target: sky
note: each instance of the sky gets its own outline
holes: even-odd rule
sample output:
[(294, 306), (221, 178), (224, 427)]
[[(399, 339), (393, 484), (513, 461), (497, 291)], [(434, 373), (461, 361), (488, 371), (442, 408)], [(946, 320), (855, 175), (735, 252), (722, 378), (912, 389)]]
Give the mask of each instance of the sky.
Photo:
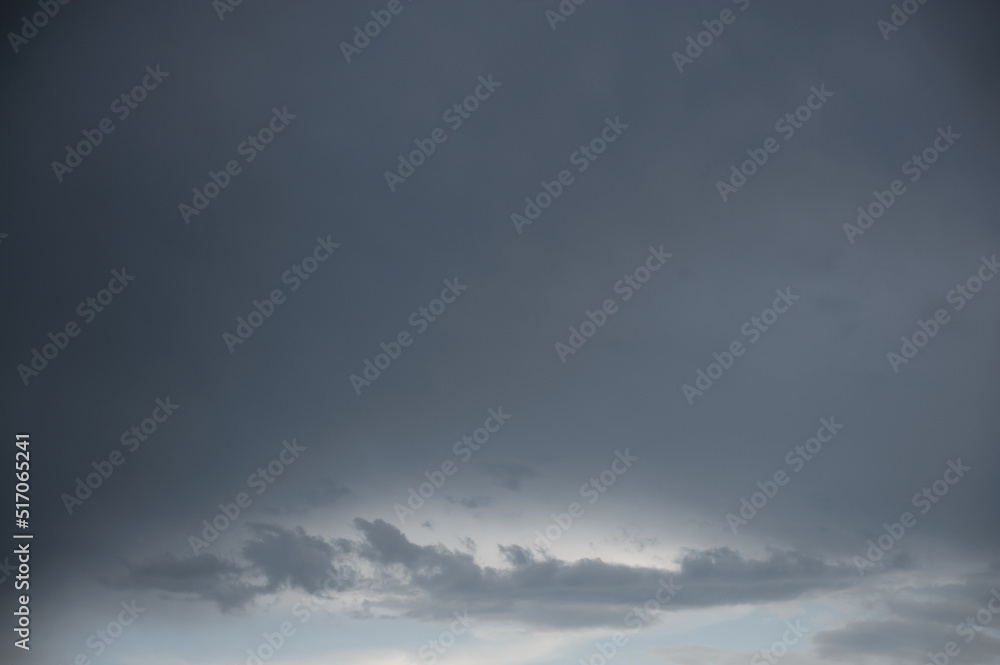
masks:
[(28, 488), (25, 522), (11, 521), (0, 563), (4, 663), (96, 665), (417, 665), (689, 665), (1000, 664), (999, 428), (1000, 232), (995, 218), (998, 7), (990, 2), (524, 1), (86, 3), (36, 0), (3, 9), (3, 219), (0, 223), (0, 290), (5, 317), (2, 427), (8, 457), (4, 497)]

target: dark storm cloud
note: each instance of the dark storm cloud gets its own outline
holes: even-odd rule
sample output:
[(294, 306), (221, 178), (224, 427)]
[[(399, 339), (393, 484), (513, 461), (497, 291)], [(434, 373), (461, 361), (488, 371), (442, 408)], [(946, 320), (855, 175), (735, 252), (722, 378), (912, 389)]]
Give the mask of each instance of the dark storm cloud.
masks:
[(254, 569), (263, 573), (268, 579), (267, 591), (275, 591), (282, 588), (300, 588), (309, 593), (316, 593), (321, 587), (336, 549), (321, 538), (307, 535), (303, 529), (297, 528), (293, 531), (266, 524), (251, 524), (255, 539), (248, 542), (242, 549), (242, 555), (250, 562)]
[[(338, 46), (384, 2), (242, 3), (221, 22), (210, 3), (82, 3), (67, 3), (21, 52), (3, 58), (6, 214), (0, 230), (0, 281), (6, 317), (4, 423), (35, 436), (33, 515), (47, 530), (33, 587), (38, 603), (76, 617), (93, 603), (73, 586), (105, 577), (122, 557), (134, 562), (114, 584), (237, 610), (283, 590), (324, 595), (328, 569), (340, 572), (336, 593), (358, 593), (388, 612), (442, 618), (464, 603), (485, 615), (545, 628), (618, 625), (629, 604), (648, 600), (665, 574), (684, 586), (671, 609), (805, 599), (831, 592), (861, 605), (869, 592), (887, 615), (880, 624), (859, 621), (815, 636), (823, 652), (852, 662), (868, 655), (918, 659), (913, 640), (941, 634), (984, 599), (992, 579), (961, 590), (926, 580), (996, 558), (1000, 501), (997, 392), (1000, 279), (990, 283), (897, 375), (885, 358), (987, 256), (1000, 252), (994, 188), (997, 170), (997, 2), (926, 2), (887, 42), (875, 24), (891, 12), (891, 0), (737, 2), (586, 2), (554, 32), (544, 16), (558, 1), (413, 1), (348, 65)], [(528, 531), (597, 470), (619, 444), (643, 458), (600, 507), (636, 506), (641, 535), (592, 536), (607, 556), (697, 544), (671, 570), (541, 556), (502, 538), (506, 568), (484, 566), (463, 533), (435, 510), (511, 509)], [(239, 519), (281, 514), (308, 525), (355, 522), (359, 537), (332, 540), (285, 526), (257, 525), (234, 555), (146, 560), (137, 552), (181, 551), (188, 534), (232, 497), (296, 435), (308, 448)], [(515, 416), (453, 481), (482, 483), (432, 497), (422, 534), (467, 550), (417, 544), (383, 521), (400, 500), (500, 403)], [(861, 579), (849, 561), (959, 454), (974, 470)], [(848, 426), (737, 535), (728, 533), (724, 518), (831, 414)], [(389, 193), (382, 174), (442, 122), (442, 113), (490, 74), (503, 84), (401, 187)], [(692, 406), (680, 392), (786, 286), (803, 298)], [(963, 136), (853, 245), (842, 230), (945, 125)], [(26, 387), (14, 369), (68, 322), (123, 264), (137, 279)], [(285, 105), (296, 118), (190, 225), (176, 209), (236, 155), (236, 146)], [(519, 235), (509, 217), (569, 165), (568, 156), (618, 114), (629, 129)], [(835, 94), (724, 204), (714, 184), (774, 132), (774, 123), (821, 84)], [(233, 354), (221, 340), (314, 246), (318, 235), (342, 246)], [(671, 260), (563, 364), (553, 349), (661, 242)], [(62, 183), (50, 164), (110, 112), (108, 103), (138, 83), (149, 66), (170, 74)], [(59, 498), (121, 447), (118, 437), (150, 416), (153, 400), (169, 395), (182, 406), (70, 516)], [(347, 379), (390, 342), (456, 276), (470, 288), (358, 396)], [(680, 74), (671, 57), (726, 6), (738, 17)], [(36, 0), (6, 6), (5, 31), (38, 9)], [(918, 601), (872, 581), (910, 575)], [(982, 632), (963, 654), (998, 647)], [(693, 516), (682, 537), (672, 520), (678, 511)], [(482, 529), (492, 514), (473, 513)]]
[[(347, 67), (329, 36), (349, 34), (363, 10), (346, 6), (242, 7), (223, 23), (199, 23), (179, 8), (127, 14), (111, 59), (75, 58), (49, 71), (55, 51), (19, 55), (16, 85), (61, 90), (92, 80), (81, 93), (14, 112), (9, 127), (42, 127), (17, 136), (52, 136), (43, 148), (25, 137), (12, 142), (13, 160), (49, 177), (47, 161), (154, 58), (172, 75), (58, 192), (15, 204), (23, 219), (66, 220), (68, 243), (49, 246), (48, 226), (23, 226), (23, 253), (7, 256), (11, 285), (30, 279), (40, 292), (17, 291), (12, 307), (26, 314), (11, 348), (21, 356), (66, 318), (112, 265), (141, 260), (134, 305), (127, 291), (85, 337), (44, 374), (24, 407), (47, 439), (79, 442), (46, 463), (60, 494), (107, 454), (157, 395), (187, 391), (175, 417), (56, 535), (69, 543), (96, 532), (112, 552), (132, 541), (106, 526), (126, 521), (154, 538), (171, 525), (144, 519), (160, 494), (176, 494), (178, 519), (198, 519), (273, 452), (290, 430), (312, 430), (327, 445), (322, 454), (387, 494), (396, 491), (375, 469), (441, 463), (438, 445), (478, 425), (471, 416), (496, 399), (523, 404), (524, 431), (479, 467), (505, 490), (534, 491), (527, 467), (561, 481), (569, 460), (596, 461), (623, 431), (643, 442), (645, 467), (659, 469), (660, 482), (635, 480), (649, 503), (678, 501), (719, 517), (801, 437), (806, 419), (832, 408), (849, 420), (855, 437), (809, 469), (810, 483), (772, 505), (753, 528), (796, 547), (819, 539), (838, 555), (857, 546), (881, 523), (870, 512), (907, 496), (924, 460), (867, 441), (905, 441), (918, 450), (945, 454), (948, 418), (993, 389), (991, 375), (968, 377), (946, 349), (975, 348), (981, 369), (995, 364), (989, 346), (935, 340), (936, 356), (922, 355), (923, 378), (897, 382), (880, 367), (889, 343), (924, 314), (923, 303), (958, 277), (994, 233), (984, 220), (934, 235), (952, 206), (971, 220), (989, 219), (977, 206), (990, 156), (974, 132), (906, 195), (895, 222), (887, 217), (855, 247), (845, 245), (840, 225), (936, 127), (962, 112), (970, 123), (987, 86), (942, 81), (929, 93), (923, 81), (946, 72), (922, 40), (956, 61), (969, 81), (986, 76), (985, 41), (961, 50), (961, 30), (986, 24), (986, 4), (956, 10), (930, 4), (886, 44), (874, 24), (884, 10), (863, 2), (773, 6), (756, 2), (682, 75), (674, 70), (669, 55), (725, 3), (586, 5), (553, 34), (540, 4), (471, 3), (453, 10), (410, 8)], [(176, 205), (276, 105), (286, 104), (300, 117), (191, 228), (175, 224)], [(678, 392), (779, 285), (803, 290), (803, 304), (691, 410)], [(321, 232), (345, 240), (339, 254), (232, 357), (218, 336)], [(494, 71), (504, 87), (397, 194), (386, 191), (380, 173), (484, 72)], [(359, 400), (345, 379), (456, 271), (473, 284), (456, 305)], [(675, 260), (564, 367), (551, 345), (601, 300), (650, 243), (666, 242)], [(736, 197), (722, 206), (713, 183), (815, 84), (828, 80), (835, 97)], [(513, 232), (508, 215), (614, 112), (633, 125), (522, 237)], [(921, 527), (984, 549), (997, 543), (992, 531), (974, 528), (997, 492), (984, 483), (948, 500), (957, 519)], [(995, 461), (985, 409), (969, 421), (961, 444), (989, 469)], [(89, 41), (69, 28), (73, 4), (44, 31), (52, 46), (86, 54)], [(334, 489), (259, 508), (284, 513), (337, 504)], [(74, 413), (57, 422), (43, 416), (57, 384), (74, 397), (54, 402)], [(122, 179), (114, 205), (93, 194), (112, 172)], [(83, 224), (67, 202), (79, 193), (96, 206)], [(37, 190), (26, 169), (10, 169), (11, 190)], [(67, 283), (29, 260), (43, 255), (73, 278)], [(310, 468), (289, 470), (303, 484), (330, 460), (316, 457)], [(116, 26), (114, 5), (98, 7), (92, 21)], [(265, 27), (274, 38), (247, 49), (245, 36)], [(987, 329), (985, 299), (967, 308)], [(942, 385), (968, 386), (965, 393), (942, 396)], [(352, 196), (326, 197), (332, 182)], [(513, 33), (532, 44), (508, 50)], [(198, 44), (189, 54), (176, 52), (175, 43)], [(954, 340), (978, 340), (971, 327)], [(86, 556), (106, 560), (105, 547)], [(31, 109), (48, 108), (44, 123)], [(191, 490), (175, 492), (181, 476)]]
[[(225, 612), (243, 608), (257, 597), (287, 589), (298, 589), (313, 594), (350, 588), (352, 576), (349, 570), (332, 568), (331, 561), (338, 551), (338, 545), (328, 543), (321, 538), (308, 535), (300, 528), (289, 530), (274, 525), (254, 523), (249, 525), (254, 536), (242, 546), (241, 554), (245, 562), (237, 563), (208, 553), (184, 559), (168, 556), (161, 560), (137, 565), (129, 565), (126, 572), (108, 582), (113, 587), (140, 590), (155, 590), (176, 594), (183, 598), (214, 602)], [(334, 580), (332, 587), (326, 580)], [(263, 583), (254, 583), (263, 577)]]
[(138, 565), (130, 565), (126, 574), (110, 582), (111, 587), (136, 590), (156, 590), (178, 595), (182, 598), (216, 602), (222, 611), (231, 611), (241, 608), (263, 591), (263, 587), (244, 582), (246, 567), (209, 554), (202, 554), (192, 558), (178, 559), (167, 557), (162, 560)]
[[(682, 588), (671, 601), (672, 610), (804, 599), (819, 593), (849, 588), (860, 582), (852, 565), (828, 563), (817, 557), (795, 552), (773, 551), (764, 560), (749, 559), (728, 548), (687, 552), (673, 570), (608, 563), (596, 558), (571, 562), (539, 556), (517, 545), (499, 546), (510, 567), (501, 569), (478, 564), (473, 555), (437, 545), (419, 545), (412, 542), (394, 526), (379, 519), (371, 522), (357, 517), (353, 523), (362, 536), (360, 540), (338, 539), (328, 542), (299, 528), (290, 531), (274, 525), (254, 525), (255, 537), (242, 546), (242, 557), (250, 563), (237, 565), (204, 554), (193, 560), (133, 567), (118, 585), (172, 592), (190, 591), (191, 570), (206, 571), (198, 579), (216, 581), (197, 599), (217, 601), (224, 610), (250, 603), (254, 597), (290, 588), (319, 594), (332, 569), (343, 581), (335, 591), (362, 589), (367, 601), (404, 610), (411, 617), (427, 619), (446, 617), (457, 605), (481, 615), (501, 619), (525, 621), (525, 611), (533, 623), (558, 628), (621, 624), (622, 615), (654, 596), (664, 583)], [(254, 586), (246, 581), (262, 575), (267, 582)], [(216, 579), (224, 572), (227, 585), (221, 586)], [(375, 567), (362, 574), (367, 563)]]
[(751, 560), (728, 548), (718, 548), (713, 550), (687, 553), (680, 561), (681, 568), (678, 578), (695, 590), (690, 599), (680, 598), (679, 604), (692, 606), (785, 600), (798, 597), (814, 591), (840, 589), (855, 585), (856, 571), (848, 563), (830, 564), (819, 557), (798, 552), (772, 551), (765, 560)]

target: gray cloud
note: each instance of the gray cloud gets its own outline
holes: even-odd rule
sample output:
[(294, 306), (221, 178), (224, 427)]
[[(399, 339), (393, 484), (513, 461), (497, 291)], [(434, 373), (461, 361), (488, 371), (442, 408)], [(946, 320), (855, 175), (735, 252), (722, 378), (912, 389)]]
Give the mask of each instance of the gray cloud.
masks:
[(1000, 630), (1000, 614), (990, 611), (988, 605), (992, 601), (994, 608), (1000, 608), (1000, 598), (994, 598), (993, 591), (1000, 595), (1000, 578), (995, 571), (969, 575), (963, 584), (907, 585), (872, 590), (875, 600), (874, 609), (882, 618), (863, 621), (851, 621), (841, 628), (821, 631), (813, 637), (813, 646), (819, 656), (836, 660), (855, 660), (862, 657), (885, 656), (895, 663), (927, 662), (927, 652), (944, 653), (947, 642), (954, 642), (961, 652), (958, 662), (992, 663), (994, 658), (1000, 655), (1000, 640), (995, 631)]
[(231, 561), (206, 553), (184, 559), (168, 556), (161, 560), (135, 565), (128, 565), (126, 571), (108, 582), (113, 587), (167, 592), (188, 599), (214, 602), (225, 612), (238, 610), (253, 602), (257, 597), (290, 589), (299, 589), (311, 594), (323, 595), (328, 591), (342, 591), (353, 586), (354, 573), (348, 568), (333, 565), (334, 558), (347, 543), (331, 544), (321, 538), (308, 535), (301, 527), (290, 530), (275, 525), (250, 523), (252, 538), (241, 547), (242, 562)]
[[(560, 0), (412, 2), (348, 65), (337, 46), (385, 3), (243, 3), (221, 22), (210, 4), (108, 2), (66, 4), (21, 51), (0, 59), (6, 106), (0, 176), (8, 192), (0, 246), (0, 297), (7, 320), (3, 423), (33, 436), (31, 514), (47, 544), (33, 553), (32, 592), (53, 623), (34, 655), (46, 662), (67, 662), (93, 627), (79, 625), (125, 588), (204, 604), (186, 615), (246, 610), (280, 593), (322, 594), (325, 565), (345, 575), (335, 595), (357, 594), (373, 616), (445, 617), (458, 603), (535, 628), (618, 625), (629, 604), (646, 600), (663, 573), (686, 585), (670, 608), (699, 608), (835, 597), (836, 606), (879, 610), (813, 637), (819, 652), (851, 662), (915, 659), (920, 636), (937, 638), (978, 603), (993, 578), (953, 584), (996, 559), (1000, 500), (997, 394), (1000, 279), (990, 281), (958, 312), (945, 297), (1000, 249), (995, 200), (1000, 8), (995, 1), (928, 2), (886, 41), (878, 29), (894, 0), (821, 3), (712, 0), (584, 3), (554, 32), (544, 17)], [(308, 448), (238, 518), (249, 539), (225, 555), (147, 560), (148, 552), (178, 551), (221, 502), (229, 503), (295, 437)], [(641, 458), (549, 557), (517, 546), (530, 533), (627, 446)], [(862, 579), (848, 563), (959, 455), (974, 468)], [(723, 518), (778, 470), (791, 471), (784, 457), (833, 414), (847, 426), (735, 535)], [(442, 114), (490, 74), (503, 84), (392, 194), (383, 175), (443, 121)], [(156, 65), (171, 74), (60, 183), (51, 164), (111, 112), (108, 105)], [(817, 85), (835, 95), (724, 203), (715, 189)], [(680, 391), (706, 369), (786, 286), (802, 298), (691, 405)], [(456, 474), (415, 514), (410, 538), (392, 527), (392, 506), (446, 461), (461, 461)], [(896, 374), (885, 357), (941, 306), (953, 319)], [(221, 337), (277, 286), (289, 297), (232, 355)], [(188, 226), (176, 210), (231, 159), (245, 168)], [(83, 330), (26, 387), (15, 369), (72, 320)], [(681, 75), (671, 59), (725, 7), (738, 17)], [(898, 177), (908, 190), (852, 245), (842, 229)], [(252, 163), (244, 162), (236, 146), (285, 105), (296, 118)], [(564, 168), (576, 180), (519, 235), (510, 220)], [(89, 324), (75, 310), (124, 265), (137, 279)], [(949, 125), (963, 138), (914, 182), (900, 168)], [(620, 306), (564, 364), (553, 349), (610, 297)], [(452, 448), (500, 405), (514, 417), (466, 462)], [(167, 395), (181, 407), (132, 454), (119, 441)], [(568, 159), (618, 115), (630, 128), (581, 173)], [(294, 293), (280, 276), (311, 252), (318, 236), (342, 244)], [(661, 245), (674, 256), (626, 302), (613, 286)], [(415, 337), (360, 395), (349, 382), (405, 329)], [(456, 277), (469, 288), (421, 333), (409, 320)], [(71, 516), (62, 502), (115, 451), (126, 456)], [(5, 33), (39, 10), (38, 0), (5, 4)], [(187, 628), (205, 644), (216, 644), (230, 617)], [(144, 616), (156, 652), (178, 624)], [(715, 657), (715, 643), (692, 646), (691, 659)], [(996, 648), (985, 632), (963, 654)], [(327, 537), (362, 514), (357, 533)]]
[(225, 612), (240, 609), (265, 590), (266, 586), (254, 585), (246, 581), (248, 569), (233, 562), (224, 560), (211, 554), (204, 553), (192, 558), (180, 559), (168, 556), (160, 560), (138, 565), (130, 565), (124, 575), (109, 582), (111, 587), (136, 590), (155, 590), (177, 595), (186, 599), (214, 601)]
[[(370, 522), (358, 517), (353, 521), (362, 538), (327, 541), (300, 528), (289, 530), (274, 525), (252, 524), (253, 536), (240, 550), (247, 564), (235, 564), (204, 554), (195, 559), (132, 568), (121, 585), (172, 592), (190, 591), (194, 581), (225, 579), (225, 586), (217, 582), (196, 598), (215, 600), (224, 610), (251, 602), (255, 596), (296, 588), (317, 595), (331, 568), (352, 581), (339, 585), (336, 591), (363, 590), (368, 601), (405, 607), (407, 615), (428, 620), (447, 616), (457, 606), (473, 608), (480, 615), (517, 621), (524, 611), (531, 612), (531, 622), (541, 622), (550, 627), (572, 627), (621, 624), (623, 614), (654, 596), (663, 581), (670, 580), (683, 587), (668, 607), (672, 610), (796, 599), (856, 585), (860, 580), (851, 564), (829, 564), (820, 558), (795, 552), (773, 551), (763, 560), (749, 559), (728, 548), (687, 552), (673, 570), (608, 563), (596, 558), (570, 562), (547, 556), (542, 558), (519, 545), (499, 546), (510, 567), (501, 569), (479, 565), (472, 554), (436, 545), (419, 545), (410, 541), (398, 528), (379, 519)], [(357, 572), (365, 562), (375, 567), (367, 578)], [(254, 586), (247, 581), (256, 575), (265, 577), (265, 583)], [(190, 570), (206, 570), (210, 574), (192, 578)]]
[(336, 549), (321, 538), (307, 535), (302, 528), (298, 527), (291, 531), (273, 525), (263, 524), (250, 524), (256, 537), (243, 546), (242, 555), (254, 569), (263, 573), (269, 581), (265, 589), (270, 592), (286, 588), (299, 588), (310, 593), (318, 593), (325, 578)]

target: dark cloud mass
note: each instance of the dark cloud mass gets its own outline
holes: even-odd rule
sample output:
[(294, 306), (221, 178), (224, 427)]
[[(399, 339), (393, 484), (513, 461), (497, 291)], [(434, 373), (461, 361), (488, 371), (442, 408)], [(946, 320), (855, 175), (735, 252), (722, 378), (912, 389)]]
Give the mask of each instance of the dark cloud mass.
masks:
[[(8, 502), (28, 484), (26, 516), (7, 516), (11, 544), (0, 555), (0, 663), (383, 665), (602, 665), (756, 665), (780, 654), (779, 665), (915, 665), (952, 650), (948, 665), (1000, 664), (1000, 531), (1000, 410), (1000, 229), (997, 214), (1000, 5), (982, 0), (690, 0), (414, 0), (150, 3), (17, 0), (0, 9), (4, 214), (0, 220), (0, 287), (6, 360), (0, 394), (8, 464), (0, 472)], [(13, 628), (29, 593), (31, 651), (15, 646)], [(30, 539), (30, 580), (19, 579), (17, 546)], [(29, 434), (31, 459), (15, 459), (17, 434)], [(787, 622), (801, 622), (809, 632), (786, 643)]]
[[(499, 568), (480, 565), (472, 555), (436, 545), (421, 546), (410, 542), (399, 529), (379, 519), (371, 522), (358, 518), (353, 522), (361, 536), (359, 540), (339, 539), (331, 544), (300, 529), (291, 531), (275, 525), (253, 524), (254, 538), (242, 545), (241, 553), (247, 564), (235, 564), (210, 555), (132, 567), (116, 585), (185, 594), (195, 591), (195, 584), (206, 584), (198, 600), (214, 600), (224, 610), (252, 601), (254, 595), (270, 594), (286, 589), (298, 589), (311, 594), (324, 594), (323, 584), (332, 569), (338, 592), (363, 587), (397, 604), (400, 594), (413, 597), (410, 616), (446, 616), (452, 606), (474, 607), (477, 613), (498, 615), (508, 620), (520, 620), (523, 604), (533, 603), (546, 606), (549, 627), (617, 625), (623, 612), (653, 596), (662, 582), (685, 589), (675, 599), (671, 609), (766, 602), (799, 598), (821, 591), (848, 587), (859, 583), (853, 566), (831, 564), (817, 558), (793, 552), (773, 552), (764, 560), (751, 560), (728, 548), (686, 553), (672, 570), (613, 564), (594, 558), (570, 562), (551, 557), (539, 557), (517, 544), (498, 547), (510, 566)], [(367, 577), (355, 573), (367, 563), (374, 565)], [(261, 575), (265, 582), (254, 587), (250, 581)], [(589, 613), (580, 613), (581, 606), (589, 608)]]

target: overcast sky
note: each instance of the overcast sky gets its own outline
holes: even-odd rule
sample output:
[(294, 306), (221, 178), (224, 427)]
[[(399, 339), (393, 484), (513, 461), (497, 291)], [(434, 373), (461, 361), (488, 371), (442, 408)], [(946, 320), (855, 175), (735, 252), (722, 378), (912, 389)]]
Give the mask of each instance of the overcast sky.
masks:
[[(97, 3), (41, 1), (6, 7), (0, 284), (4, 314), (3, 431), (11, 464), (16, 433), (30, 433), (30, 525), (31, 539), (30, 590), (15, 591), (13, 543), (2, 556), (3, 662), (67, 665), (406, 664), (781, 665), (1000, 663), (999, 460), (1000, 230), (996, 222), (998, 8), (990, 2), (843, 2), (519, 0), (489, 1)], [(15, 647), (13, 612), (30, 592), (30, 652)]]

